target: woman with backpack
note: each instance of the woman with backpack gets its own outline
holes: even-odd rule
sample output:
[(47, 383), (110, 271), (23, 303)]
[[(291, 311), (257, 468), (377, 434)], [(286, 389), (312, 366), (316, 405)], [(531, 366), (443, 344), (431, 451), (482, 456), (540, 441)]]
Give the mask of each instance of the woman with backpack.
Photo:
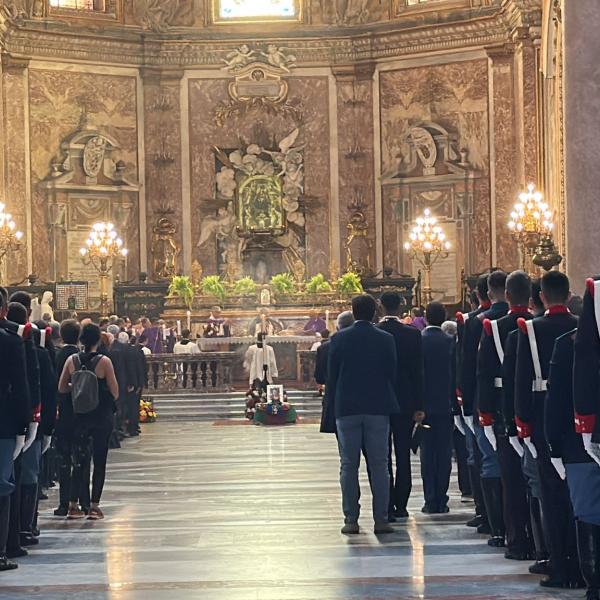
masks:
[(84, 348), (83, 352), (70, 356), (65, 363), (59, 382), (59, 393), (70, 393), (74, 412), (73, 438), (74, 456), (69, 507), (67, 515), (68, 520), (84, 518), (85, 514), (77, 504), (82, 484), (89, 484), (81, 481), (91, 448), (93, 463), (92, 489), (90, 509), (87, 517), (95, 521), (104, 517), (99, 505), (104, 484), (110, 436), (113, 428), (113, 417), (119, 392), (114, 370), (111, 360), (98, 352), (101, 341), (101, 331), (97, 325), (90, 323), (83, 326), (80, 335), (80, 342)]

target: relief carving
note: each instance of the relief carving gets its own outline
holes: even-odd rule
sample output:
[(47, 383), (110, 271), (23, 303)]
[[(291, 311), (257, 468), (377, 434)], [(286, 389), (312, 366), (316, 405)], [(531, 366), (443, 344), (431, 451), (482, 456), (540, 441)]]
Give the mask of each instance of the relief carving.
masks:
[(134, 0), (134, 16), (145, 28), (157, 33), (161, 33), (166, 32), (171, 26), (186, 25), (191, 25), (193, 22), (193, 0)]

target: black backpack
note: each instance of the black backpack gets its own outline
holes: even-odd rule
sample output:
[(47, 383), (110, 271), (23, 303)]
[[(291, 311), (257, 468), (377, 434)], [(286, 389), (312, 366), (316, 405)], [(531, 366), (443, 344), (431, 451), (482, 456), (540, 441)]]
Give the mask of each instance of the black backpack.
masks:
[(73, 410), (76, 415), (84, 415), (92, 412), (99, 406), (99, 390), (98, 379), (95, 372), (95, 368), (102, 357), (99, 355), (92, 358), (87, 365), (81, 360), (85, 355), (83, 353), (74, 355), (73, 362), (75, 369), (71, 376), (71, 395)]

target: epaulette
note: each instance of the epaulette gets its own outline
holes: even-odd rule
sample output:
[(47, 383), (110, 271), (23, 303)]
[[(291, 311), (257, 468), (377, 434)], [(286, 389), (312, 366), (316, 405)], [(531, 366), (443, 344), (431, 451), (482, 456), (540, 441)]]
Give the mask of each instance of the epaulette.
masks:
[(50, 338), (52, 333), (52, 329), (49, 327), (44, 328), (46, 329), (41, 329), (40, 332), (40, 347), (45, 348), (46, 346), (46, 340)]
[(586, 288), (589, 294), (593, 297), (594, 297), (595, 293), (595, 283), (593, 278), (589, 278), (587, 279), (586, 280)]
[(467, 319), (468, 321), (468, 313), (466, 314), (461, 312), (457, 312), (456, 314), (456, 318), (457, 324), (464, 326), (464, 325)]
[(23, 325), (19, 325), (18, 328), (17, 332), (19, 336), (25, 340), (29, 339), (31, 335), (32, 324), (31, 323), (27, 323)]
[(527, 320), (521, 317), (517, 319), (517, 323), (518, 327), (521, 331), (523, 333), (528, 336)]
[(492, 329), (491, 320), (487, 318), (485, 318), (483, 322), (483, 328), (487, 336), (492, 336)]

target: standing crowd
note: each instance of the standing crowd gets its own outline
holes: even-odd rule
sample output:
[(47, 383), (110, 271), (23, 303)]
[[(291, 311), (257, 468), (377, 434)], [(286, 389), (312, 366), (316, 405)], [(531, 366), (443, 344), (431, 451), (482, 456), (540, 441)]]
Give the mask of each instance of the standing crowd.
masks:
[(533, 561), (528, 571), (541, 576), (540, 585), (549, 588), (586, 588), (586, 600), (600, 600), (600, 420), (596, 419), (600, 409), (600, 281), (588, 280), (583, 302), (571, 298), (569, 278), (561, 272), (549, 271), (537, 282), (520, 270), (509, 274), (497, 270), (478, 278), (472, 311), (448, 322), (444, 305), (430, 302), (418, 327), (402, 322), (403, 300), (396, 292), (384, 292), (378, 301), (366, 294), (353, 299), (352, 310), (338, 315), (337, 332), (317, 348), (315, 380), (325, 386), (321, 431), (337, 435), (345, 535), (359, 534), (360, 503), (359, 472), (361, 454), (365, 457), (371, 490), (376, 535), (394, 532), (393, 523), (408, 517), (407, 504), (411, 491), (411, 451), (419, 449), (424, 496), (423, 514), (449, 513), (448, 494), (454, 454), (457, 460), (459, 487), (465, 500), (473, 500), (476, 514), (465, 524), (488, 538), (488, 545), (504, 549), (505, 560)]
[(147, 383), (146, 350), (138, 341), (144, 338), (143, 325), (137, 332), (128, 319), (109, 318), (96, 325), (89, 319), (68, 319), (59, 324), (49, 319), (30, 323), (32, 297), (27, 292), (16, 292), (9, 297), (6, 289), (0, 286), (0, 571), (11, 570), (19, 566), (11, 560), (28, 554), (27, 548), (38, 546), (40, 533), (37, 523), (39, 500), (46, 498), (42, 487), (59, 483), (59, 504), (53, 514), (71, 520), (87, 518), (93, 520), (105, 518), (100, 507), (109, 448), (118, 447), (124, 438), (139, 435), (139, 410), (141, 394)]

